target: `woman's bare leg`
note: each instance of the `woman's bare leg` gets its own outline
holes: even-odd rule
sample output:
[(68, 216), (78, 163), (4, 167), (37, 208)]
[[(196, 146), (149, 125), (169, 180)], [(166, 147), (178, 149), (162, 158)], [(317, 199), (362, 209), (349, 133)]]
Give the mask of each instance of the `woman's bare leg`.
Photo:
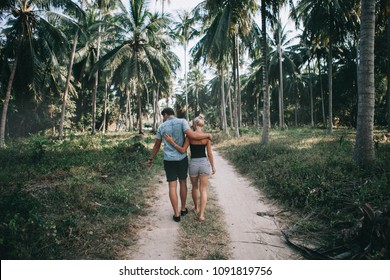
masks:
[(207, 192), (208, 182), (209, 176), (200, 176), (200, 206), (199, 219), (200, 221), (204, 221), (204, 214), (206, 206), (207, 200)]
[(199, 189), (198, 185), (199, 177), (197, 176), (195, 177), (190, 177), (191, 182), (192, 186), (192, 196), (194, 204), (194, 211), (198, 212), (199, 210)]

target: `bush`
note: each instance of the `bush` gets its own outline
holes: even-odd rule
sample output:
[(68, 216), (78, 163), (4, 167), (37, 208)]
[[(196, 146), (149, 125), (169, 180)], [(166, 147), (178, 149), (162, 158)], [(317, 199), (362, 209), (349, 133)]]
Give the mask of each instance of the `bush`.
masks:
[(55, 141), (48, 138), (35, 136), (16, 143), (5, 149), (0, 150), (0, 213), (0, 250), (2, 259), (115, 259), (117, 255), (132, 239), (128, 229), (134, 226), (145, 205), (145, 191), (157, 170), (156, 168), (146, 169), (145, 165), (150, 152), (142, 142), (135, 140), (132, 134), (126, 134), (126, 139), (122, 138), (81, 135), (68, 139)]

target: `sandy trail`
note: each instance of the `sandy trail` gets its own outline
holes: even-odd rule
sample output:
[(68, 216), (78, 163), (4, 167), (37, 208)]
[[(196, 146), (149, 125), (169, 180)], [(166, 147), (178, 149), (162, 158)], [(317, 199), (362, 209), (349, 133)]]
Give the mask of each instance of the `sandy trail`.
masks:
[(139, 239), (136, 247), (130, 250), (128, 258), (138, 260), (174, 260), (179, 258), (176, 255), (176, 247), (175, 242), (177, 239), (178, 230), (180, 225), (172, 220), (173, 212), (168, 195), (168, 187), (165, 176), (161, 176), (159, 183), (155, 187), (155, 192), (153, 196), (150, 200), (152, 206), (149, 211), (149, 215), (145, 219), (144, 223), (146, 226), (139, 233)]
[[(211, 187), (215, 190), (220, 207), (224, 213), (226, 226), (230, 235), (231, 243), (230, 248), (233, 253), (233, 259), (240, 260), (245, 259), (249, 260), (270, 259), (296, 259), (297, 255), (285, 244), (281, 236), (281, 231), (272, 215), (259, 216), (256, 212), (269, 213), (274, 213), (278, 211), (275, 206), (267, 204), (265, 198), (258, 190), (254, 188), (248, 180), (239, 175), (229, 163), (220, 156), (218, 152), (213, 151), (217, 173), (210, 178)], [(169, 260), (178, 259), (178, 254), (176, 246), (179, 224), (172, 221), (173, 212), (168, 195), (168, 188), (164, 176), (162, 176), (156, 190), (155, 194), (151, 200), (152, 207), (145, 223), (146, 227), (139, 232), (138, 244), (129, 254), (129, 259), (148, 260)], [(190, 183), (188, 179), (188, 196), (186, 200), (190, 199)]]
[(266, 199), (259, 190), (255, 189), (248, 180), (237, 173), (229, 162), (222, 158), (218, 152), (214, 151), (213, 154), (217, 173), (210, 179), (211, 186), (215, 188), (218, 200), (223, 210), (228, 231), (230, 235), (231, 243), (231, 249), (233, 253), (233, 259), (240, 260), (244, 259), (251, 260), (266, 259), (270, 260), (275, 259), (295, 259), (296, 257), (293, 251), (286, 245), (281, 236), (281, 231), (272, 215), (258, 216), (257, 212), (266, 213), (275, 213), (278, 211), (275, 206), (266, 203)]

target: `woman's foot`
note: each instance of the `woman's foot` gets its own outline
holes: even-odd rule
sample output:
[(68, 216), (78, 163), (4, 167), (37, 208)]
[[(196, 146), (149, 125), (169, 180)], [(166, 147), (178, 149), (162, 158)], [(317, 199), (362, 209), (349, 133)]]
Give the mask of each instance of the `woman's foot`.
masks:
[(204, 222), (205, 219), (204, 216), (200, 216), (199, 219), (200, 222)]

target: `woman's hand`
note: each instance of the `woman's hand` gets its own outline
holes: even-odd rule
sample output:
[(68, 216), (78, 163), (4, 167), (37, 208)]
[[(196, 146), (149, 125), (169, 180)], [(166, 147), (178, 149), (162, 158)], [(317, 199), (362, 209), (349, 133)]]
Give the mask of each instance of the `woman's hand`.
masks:
[(212, 174), (213, 176), (216, 172), (216, 171), (215, 167), (212, 167)]
[(175, 143), (173, 139), (170, 135), (166, 134), (164, 134), (164, 139), (168, 142), (173, 146)]

